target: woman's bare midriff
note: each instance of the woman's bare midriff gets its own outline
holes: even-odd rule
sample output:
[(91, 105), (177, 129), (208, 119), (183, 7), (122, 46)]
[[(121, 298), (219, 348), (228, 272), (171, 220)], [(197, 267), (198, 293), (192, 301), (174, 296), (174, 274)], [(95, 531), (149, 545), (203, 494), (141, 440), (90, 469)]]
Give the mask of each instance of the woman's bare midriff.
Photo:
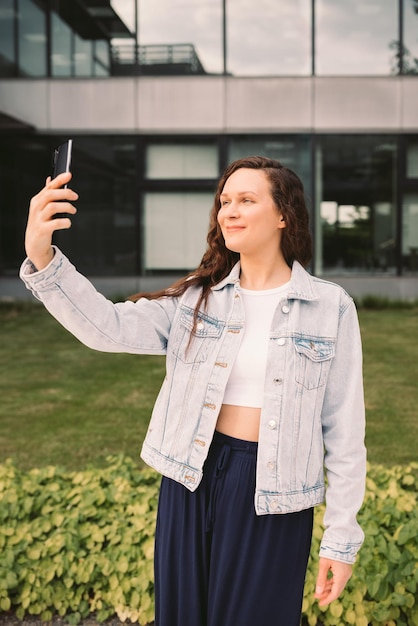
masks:
[(219, 413), (216, 430), (221, 433), (233, 437), (249, 441), (258, 441), (261, 409), (257, 408), (223, 404)]

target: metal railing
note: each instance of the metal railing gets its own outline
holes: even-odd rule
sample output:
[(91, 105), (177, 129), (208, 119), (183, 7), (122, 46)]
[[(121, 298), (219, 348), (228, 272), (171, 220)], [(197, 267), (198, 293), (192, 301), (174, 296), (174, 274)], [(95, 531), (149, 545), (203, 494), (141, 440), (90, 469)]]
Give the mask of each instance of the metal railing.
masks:
[(138, 45), (133, 43), (111, 46), (111, 56), (112, 74), (117, 75), (122, 74), (126, 75), (139, 73), (156, 74), (206, 74), (204, 68), (200, 61), (193, 44), (164, 44)]

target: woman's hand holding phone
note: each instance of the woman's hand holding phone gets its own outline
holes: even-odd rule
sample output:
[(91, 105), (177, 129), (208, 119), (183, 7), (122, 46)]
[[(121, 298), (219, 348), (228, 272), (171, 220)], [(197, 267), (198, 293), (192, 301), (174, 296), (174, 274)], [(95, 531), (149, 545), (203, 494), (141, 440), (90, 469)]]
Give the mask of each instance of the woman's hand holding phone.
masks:
[(71, 203), (78, 199), (78, 194), (66, 186), (72, 178), (71, 172), (66, 172), (51, 180), (51, 176), (47, 178), (45, 186), (40, 192), (31, 199), (25, 238), (25, 247), (27, 255), (39, 272), (49, 264), (53, 257), (52, 239), (53, 233), (57, 230), (69, 229), (71, 225), (70, 217), (59, 217), (54, 219), (55, 214), (64, 212), (70, 215), (74, 215), (78, 209)]

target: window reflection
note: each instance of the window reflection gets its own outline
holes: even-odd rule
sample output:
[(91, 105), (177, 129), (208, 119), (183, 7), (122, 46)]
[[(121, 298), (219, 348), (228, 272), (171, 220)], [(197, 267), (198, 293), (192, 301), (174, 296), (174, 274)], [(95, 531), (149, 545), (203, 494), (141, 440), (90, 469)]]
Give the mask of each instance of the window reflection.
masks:
[(305, 194), (309, 195), (311, 187), (310, 144), (310, 140), (308, 136), (302, 135), (294, 136), (296, 135), (282, 136), (278, 137), (258, 138), (237, 138), (231, 139), (229, 146), (229, 153), (228, 160), (231, 161), (251, 155), (260, 155), (275, 159), (296, 172), (303, 182), (305, 190)]
[(409, 179), (418, 179), (418, 140), (412, 140), (407, 143), (406, 156), (406, 177)]
[(14, 7), (14, 0), (3, 0), (1, 9), (0, 10), (0, 76), (11, 76), (15, 74), (16, 63), (14, 45), (14, 18), (15, 14)]
[(398, 36), (398, 3), (393, 0), (346, 0), (340, 3), (333, 0), (316, 0), (316, 57), (315, 61), (316, 73), (322, 75), (385, 75), (397, 70)]
[(136, 173), (137, 169), (136, 152), (136, 140), (131, 137), (75, 137), (73, 147), (73, 173), (74, 187), (80, 195), (79, 210), (70, 230), (58, 232), (54, 235), (56, 243), (71, 258), (77, 259), (77, 267), (84, 273), (97, 276), (131, 276), (137, 272), (138, 238), (136, 228), (138, 210)]
[(218, 176), (218, 152), (216, 144), (205, 145), (201, 144), (156, 144), (148, 146), (146, 161), (146, 178), (151, 179), (216, 179)]
[(94, 69), (94, 76), (102, 76), (110, 74), (110, 56), (109, 43), (104, 40), (98, 40), (93, 43), (94, 47), (94, 55), (93, 59)]
[(404, 196), (403, 209), (403, 230), (402, 245), (403, 273), (418, 273), (418, 192), (413, 193), (409, 193)]
[(403, 25), (404, 31), (403, 35), (404, 39), (403, 62), (403, 73), (408, 74), (418, 74), (418, 38), (417, 34), (418, 30), (418, 0), (403, 0)]
[(88, 40), (83, 39), (76, 34), (74, 37), (75, 52), (74, 55), (74, 67), (76, 76), (90, 76), (93, 74), (92, 67), (92, 58), (93, 42)]
[(166, 45), (175, 44), (192, 44), (205, 73), (221, 73), (223, 67), (222, 44), (222, 0), (205, 0), (197, 3), (193, 0), (184, 0), (180, 2), (172, 2), (172, 0), (138, 0), (139, 8), (139, 43), (143, 46), (158, 44)]
[(51, 17), (52, 41), (52, 56), (51, 60), (52, 70), (52, 75), (57, 77), (70, 76), (72, 75), (72, 33), (68, 25), (54, 12), (52, 12)]
[(227, 5), (227, 68), (229, 73), (244, 75), (308, 75), (311, 71), (311, 0), (259, 0), (255, 3), (251, 0), (228, 0)]
[(206, 238), (209, 221), (209, 213), (213, 203), (213, 194), (204, 192), (150, 192), (145, 195), (144, 203), (145, 223), (145, 269), (164, 270), (188, 270), (197, 267), (206, 248)]
[(47, 71), (46, 39), (46, 17), (44, 12), (31, 0), (19, 0), (18, 5), (18, 29), (19, 37), (18, 41), (20, 74), (24, 76), (45, 76)]
[(316, 272), (338, 273), (351, 272), (395, 272), (396, 213), (394, 180), (396, 147), (394, 141), (389, 138), (360, 136), (332, 137), (321, 138), (319, 152), (317, 157), (319, 196), (319, 211), (316, 232)]

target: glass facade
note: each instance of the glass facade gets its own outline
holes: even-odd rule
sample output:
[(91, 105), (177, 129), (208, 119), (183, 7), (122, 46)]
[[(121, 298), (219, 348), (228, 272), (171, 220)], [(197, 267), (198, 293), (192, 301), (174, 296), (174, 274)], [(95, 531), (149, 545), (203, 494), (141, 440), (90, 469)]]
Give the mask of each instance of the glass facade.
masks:
[(317, 75), (386, 75), (397, 72), (397, 50), (399, 46), (398, 3), (393, 0), (346, 0), (340, 3), (333, 0), (316, 0), (316, 23), (315, 48), (316, 46), (315, 67)]
[(36, 4), (31, 0), (18, 0), (17, 24), (18, 28), (18, 57), (19, 75), (27, 77), (41, 77), (47, 75), (47, 44), (46, 13)]
[(306, 192), (309, 196), (312, 182), (311, 177), (310, 146), (311, 142), (310, 137), (306, 135), (282, 135), (278, 137), (253, 137), (249, 136), (232, 138), (229, 143), (228, 162), (251, 155), (258, 154), (279, 160), (284, 165), (294, 170), (298, 174), (302, 181)]
[(149, 145), (146, 154), (146, 179), (217, 179), (219, 170), (217, 145), (213, 141), (205, 145), (201, 143), (197, 144), (172, 144), (167, 142)]
[(75, 34), (74, 43), (75, 48), (74, 53), (74, 72), (75, 76), (89, 76), (94, 75), (93, 66), (93, 47), (94, 43), (91, 41), (85, 40)]
[(15, 25), (16, 21), (14, 0), (3, 0), (0, 10), (0, 76), (11, 76), (15, 75), (17, 71), (15, 53)]
[(388, 136), (347, 135), (343, 136), (324, 136), (319, 139), (316, 154), (317, 176), (317, 218), (315, 230), (316, 236), (316, 272), (341, 274), (348, 273), (395, 273), (397, 265), (396, 254), (396, 195), (397, 191), (396, 180), (397, 145), (395, 138)]
[[(91, 276), (127, 276), (188, 271), (197, 266), (205, 249), (209, 216), (216, 186), (223, 162), (257, 153), (276, 158), (296, 171), (303, 181), (311, 219), (315, 253), (312, 268), (317, 275), (417, 275), (418, 269), (418, 138), (410, 135), (403, 141), (392, 135), (263, 136), (195, 137), (193, 142), (187, 137), (179, 136), (168, 142), (154, 138), (140, 138), (133, 136), (83, 136), (74, 137), (73, 185), (81, 197), (71, 230), (55, 233), (55, 241), (76, 263), (81, 271)], [(0, 275), (15, 275), (22, 259), (24, 231), (30, 197), (37, 191), (50, 170), (52, 149), (65, 138), (46, 136), (9, 137), (2, 135), (0, 139), (0, 183), (3, 205), (12, 209), (0, 212)], [(18, 173), (23, 170), (28, 173), (22, 181)], [(404, 163), (404, 173), (399, 172), (398, 162)]]
[(278, 2), (271, 0), (258, 0), (256, 5), (257, 19), (253, 19), (255, 7), (253, 0), (228, 0), (227, 5), (226, 21), (227, 25), (227, 50), (228, 72), (234, 75), (260, 76), (275, 75), (309, 75), (311, 71), (311, 0), (282, 0)]
[[(304, 185), (314, 241), (313, 272), (319, 275), (418, 275), (418, 135), (402, 131), (395, 134), (392, 127), (380, 134), (295, 132), (260, 132), (179, 134), (145, 136), (103, 134), (74, 136), (73, 183), (80, 195), (79, 210), (70, 231), (55, 233), (55, 241), (90, 276), (143, 276), (192, 270), (199, 262), (205, 248), (209, 214), (218, 177), (226, 163), (255, 153), (275, 158), (296, 171)], [(191, 0), (138, 0), (136, 16), (133, 0), (113, 0), (104, 7), (91, 2), (64, 0), (48, 3), (37, 0), (2, 0), (0, 8), (0, 76), (68, 78), (137, 73), (155, 75), (192, 73), (214, 75), (254, 76), (363, 75), (418, 74), (418, 0), (280, 0), (259, 0), (256, 6), (249, 0), (215, 0), (198, 5)], [(29, 201), (50, 170), (52, 149), (66, 137), (29, 132), (20, 124), (20, 132), (13, 135), (5, 114), (0, 134), (0, 185), (4, 210), (0, 210), (0, 276), (15, 276), (24, 253), (23, 240)], [(121, 44), (117, 34), (126, 36), (130, 47), (126, 59), (115, 61), (115, 51)]]
[(405, 157), (405, 194), (403, 195), (402, 218), (402, 272), (405, 274), (418, 274), (418, 137), (411, 137), (406, 140)]
[(147, 192), (144, 197), (144, 270), (189, 270), (198, 266), (206, 247), (206, 239), (209, 221), (209, 213), (213, 203), (213, 194), (208, 192), (200, 192), (187, 191), (183, 192)]
[[(73, 151), (73, 186), (80, 195), (79, 211), (70, 231), (54, 233), (54, 240), (66, 253), (77, 259), (80, 270), (90, 275), (114, 276), (119, 275), (131, 276), (138, 274), (139, 240), (139, 221), (137, 180), (138, 168), (136, 139), (126, 136), (118, 137), (110, 136), (94, 137), (80, 136), (75, 139)], [(2, 192), (2, 205), (8, 209), (0, 212), (0, 276), (15, 276), (24, 254), (23, 241), (30, 198), (38, 191), (46, 177), (51, 171), (53, 148), (63, 141), (66, 137), (29, 137), (0, 135), (0, 188)], [(23, 170), (26, 176), (21, 176)]]
[[(138, 0), (139, 23), (138, 36), (139, 43), (143, 46), (161, 46), (161, 64), (155, 59), (155, 66), (161, 66), (164, 61), (164, 46), (192, 44), (205, 73), (221, 73), (223, 69), (222, 40), (222, 0), (213, 0), (201, 3), (197, 6), (195, 0), (183, 0), (177, 3), (170, 0)], [(168, 73), (170, 64), (168, 58), (166, 62)]]
[(128, 136), (109, 136), (89, 137), (83, 136), (75, 139), (73, 146), (73, 185), (80, 197), (77, 216), (70, 231), (55, 232), (56, 243), (71, 256), (77, 255), (80, 270), (91, 275), (103, 275), (107, 276), (122, 275), (131, 276), (138, 273), (138, 261), (140, 250), (137, 243), (139, 239), (139, 220), (137, 182), (138, 163), (136, 138)]
[(73, 61), (73, 52), (72, 47), (73, 41), (72, 32), (70, 28), (59, 15), (52, 11), (51, 16), (51, 37), (52, 51), (51, 55), (52, 73), (52, 77), (70, 77), (73, 73), (72, 65)]
[(365, 75), (418, 74), (418, 6), (416, 0), (287, 0), (259, 0), (256, 4), (251, 0), (211, 0), (198, 5), (192, 0), (137, 0), (137, 14), (134, 0), (112, 0), (108, 8), (93, 6), (82, 1), (64, 0), (52, 3), (48, 14), (41, 7), (49, 5), (33, 0), (2, 0), (0, 11), (0, 76), (62, 77), (148, 74), (153, 75), (182, 75), (186, 74), (250, 76)]
[(403, 47), (402, 72), (406, 74), (418, 74), (418, 2), (415, 0), (403, 0)]

